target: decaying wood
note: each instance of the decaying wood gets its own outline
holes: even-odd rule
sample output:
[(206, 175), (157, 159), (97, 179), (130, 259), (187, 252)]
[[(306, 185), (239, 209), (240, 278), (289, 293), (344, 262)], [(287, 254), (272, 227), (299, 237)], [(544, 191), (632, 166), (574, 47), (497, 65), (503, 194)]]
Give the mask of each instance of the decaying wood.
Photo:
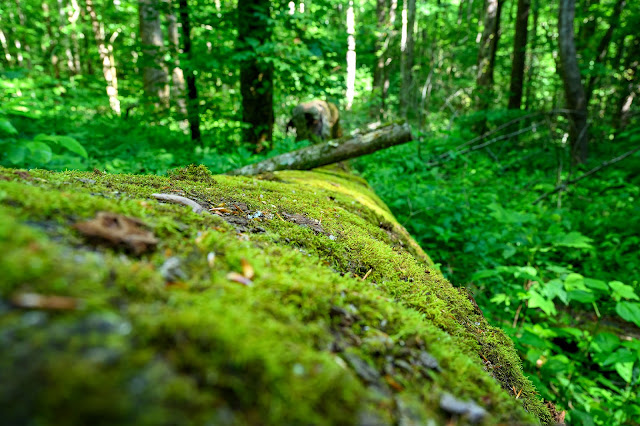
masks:
[(326, 165), (369, 154), (379, 150), (411, 141), (413, 139), (409, 124), (390, 124), (367, 133), (325, 143), (310, 146), (231, 171), (226, 174), (233, 175), (251, 175), (282, 170), (307, 170)]

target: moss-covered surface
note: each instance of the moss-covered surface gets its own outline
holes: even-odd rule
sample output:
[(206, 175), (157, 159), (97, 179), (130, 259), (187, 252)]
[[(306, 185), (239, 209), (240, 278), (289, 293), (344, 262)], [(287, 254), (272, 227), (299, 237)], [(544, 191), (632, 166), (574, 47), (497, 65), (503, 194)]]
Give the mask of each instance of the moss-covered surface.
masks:
[[(18, 172), (0, 167), (0, 357), (2, 418), (8, 424), (217, 424), (293, 425), (328, 424), (442, 424), (453, 416), (463, 423), (472, 420), (440, 400), (446, 393), (488, 411), (483, 424), (550, 422), (550, 415), (523, 374), (511, 341), (499, 330), (490, 326), (473, 303), (432, 268), (432, 263), (362, 180), (333, 168), (309, 172), (281, 172), (256, 178), (211, 176), (194, 167), (166, 177), (42, 171)], [(159, 242), (152, 251), (136, 256), (122, 248), (88, 239), (72, 225), (94, 218), (100, 210), (142, 219)], [(185, 205), (156, 202), (153, 193), (182, 195), (217, 213), (195, 214)], [(52, 302), (51, 296), (67, 297), (62, 304)]]

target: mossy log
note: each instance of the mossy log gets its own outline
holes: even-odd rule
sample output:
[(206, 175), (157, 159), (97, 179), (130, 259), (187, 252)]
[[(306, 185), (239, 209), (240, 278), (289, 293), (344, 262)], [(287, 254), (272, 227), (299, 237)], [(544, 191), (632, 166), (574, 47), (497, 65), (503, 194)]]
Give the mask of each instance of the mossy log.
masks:
[[(453, 418), (483, 424), (550, 423), (549, 413), (524, 374), (511, 341), (498, 329), (491, 326), (465, 294), (451, 285), (362, 179), (331, 169), (278, 172), (256, 178), (208, 175), (201, 167), (191, 167), (166, 177), (77, 172), (18, 171), (0, 168), (0, 341), (0, 402), (3, 424), (64, 425), (110, 424), (141, 425), (341, 425), (444, 424)], [(181, 198), (187, 198), (204, 208), (200, 213)]]
[(393, 123), (366, 133), (318, 144), (313, 145), (234, 170), (227, 174), (232, 175), (239, 175), (250, 176), (262, 173), (284, 170), (309, 170), (368, 154), (393, 146), (409, 142), (413, 139), (409, 124), (397, 124)]

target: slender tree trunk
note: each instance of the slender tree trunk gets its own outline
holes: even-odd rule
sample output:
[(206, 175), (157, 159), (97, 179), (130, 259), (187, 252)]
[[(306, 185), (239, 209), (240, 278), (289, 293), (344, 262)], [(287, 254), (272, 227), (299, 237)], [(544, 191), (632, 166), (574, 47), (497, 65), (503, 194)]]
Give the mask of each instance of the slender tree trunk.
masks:
[[(274, 121), (273, 98), (273, 87), (274, 67), (272, 63), (264, 60), (264, 53), (258, 53), (261, 47), (271, 42), (272, 30), (270, 4), (270, 0), (238, 0), (238, 48), (250, 54), (250, 58), (243, 60), (240, 65), (240, 86), (242, 98), (242, 118), (247, 127), (244, 131), (244, 140), (256, 145), (256, 151), (260, 151), (272, 141)], [(257, 45), (251, 44), (257, 41)]]
[(70, 41), (66, 34), (67, 14), (65, 11), (65, 5), (63, 0), (57, 0), (58, 20), (58, 37), (59, 43), (64, 52), (64, 56), (66, 60), (66, 65), (70, 75), (76, 75), (80, 71), (75, 69), (75, 61), (72, 54)]
[[(494, 77), (494, 70), (495, 60), (500, 32), (500, 18), (504, 0), (487, 0), (484, 21), (484, 27), (480, 43), (478, 58), (478, 67), (476, 80), (475, 97), (476, 108), (480, 111), (484, 111), (488, 109), (492, 96)], [(482, 120), (476, 127), (476, 131), (483, 133), (486, 129), (486, 121)]]
[(569, 138), (572, 149), (572, 158), (574, 162), (581, 163), (587, 161), (588, 151), (588, 128), (586, 95), (582, 84), (580, 70), (577, 58), (574, 35), (575, 0), (560, 0), (559, 27), (559, 35), (558, 39), (562, 78), (564, 86), (565, 95), (570, 123)]
[(381, 119), (383, 112), (383, 103), (382, 96), (384, 81), (384, 77), (385, 59), (383, 45), (384, 45), (386, 13), (386, 0), (376, 0), (377, 33), (375, 47), (377, 59), (374, 67), (373, 82), (372, 100), (371, 102), (370, 117), (373, 118)]
[(631, 115), (631, 107), (635, 99), (640, 93), (640, 37), (634, 36), (626, 58), (625, 68), (623, 84), (624, 84), (623, 93), (619, 103), (618, 112), (618, 128), (620, 129), (625, 127), (629, 124), (629, 120)]
[(118, 115), (121, 115), (120, 102), (118, 98), (117, 72), (113, 58), (111, 46), (108, 46), (105, 37), (104, 30), (99, 21), (93, 4), (93, 0), (85, 0), (86, 9), (91, 21), (92, 27), (98, 50), (103, 67), (103, 73), (106, 83), (106, 90), (111, 109)]
[(597, 20), (592, 8), (596, 8), (600, 5), (600, 0), (583, 0), (577, 4), (582, 7), (583, 15), (579, 21), (580, 23), (578, 36), (576, 42), (578, 51), (581, 52), (588, 50), (594, 38), (597, 28)]
[(60, 68), (59, 59), (57, 53), (58, 48), (59, 44), (53, 34), (53, 31), (49, 6), (45, 1), (42, 2), (43, 16), (47, 32), (47, 39), (43, 44), (45, 47), (45, 54), (50, 55), (50, 59), (53, 70), (53, 74), (56, 79), (60, 79)]
[(179, 0), (179, 10), (182, 33), (183, 47), (183, 53), (186, 59), (186, 80), (188, 100), (187, 103), (187, 117), (188, 118), (192, 141), (197, 142), (201, 142), (199, 107), (199, 102), (196, 83), (196, 78), (193, 67), (193, 58), (191, 40), (191, 26), (189, 14), (188, 0)]
[(596, 56), (593, 62), (594, 68), (588, 80), (586, 91), (587, 104), (588, 104), (592, 96), (595, 86), (599, 79), (599, 71), (598, 67), (602, 65), (608, 53), (611, 42), (614, 32), (618, 27), (620, 23), (620, 17), (626, 4), (626, 0), (617, 0), (610, 22), (609, 27), (598, 45), (596, 52)]
[(520, 109), (522, 101), (527, 42), (528, 32), (528, 20), (530, 8), (530, 0), (518, 0), (518, 4), (516, 22), (516, 27), (514, 41), (513, 60), (510, 85), (510, 96), (508, 105), (509, 109)]
[(169, 97), (168, 74), (165, 66), (163, 57), (164, 49), (164, 43), (159, 10), (160, 5), (158, 0), (139, 0), (139, 26), (141, 43), (141, 47), (143, 54), (143, 84), (146, 101), (154, 105), (155, 108), (161, 110), (169, 107)]
[(356, 65), (356, 51), (355, 28), (355, 16), (353, 4), (353, 1), (351, 0), (347, 9), (346, 19), (348, 47), (346, 59), (347, 65), (346, 94), (346, 110), (350, 110), (354, 101), (355, 93)]
[[(86, 75), (94, 75), (94, 70), (93, 57), (91, 53), (90, 43), (88, 34), (84, 34), (83, 41), (83, 61), (86, 65)], [(84, 28), (92, 28), (90, 17), (88, 15), (85, 8), (81, 8), (80, 13), (82, 19), (82, 23)]]
[[(26, 54), (27, 69), (32, 69), (31, 49), (26, 37), (23, 33), (21, 39), (21, 44)], [(24, 13), (22, 5), (20, 0), (15, 0), (16, 7), (20, 25), (23, 30), (27, 28), (27, 24), (26, 17)]]
[(173, 63), (171, 83), (171, 100), (175, 105), (180, 119), (187, 117), (185, 80), (183, 71), (180, 66), (179, 54), (180, 56), (178, 27), (176, 17), (170, 0), (168, 2), (169, 12), (167, 15), (167, 24), (168, 38), (170, 50), (173, 59)]
[(382, 107), (383, 115), (386, 115), (386, 99), (387, 101), (390, 85), (390, 81), (391, 67), (394, 57), (396, 51), (395, 46), (396, 31), (395, 28), (396, 22), (397, 4), (398, 0), (390, 0), (389, 17), (388, 27), (384, 50), (384, 56), (385, 60), (384, 67), (384, 80), (382, 94)]
[(403, 26), (401, 48), (403, 57), (401, 66), (402, 82), (400, 99), (402, 114), (406, 119), (413, 102), (412, 89), (413, 83), (412, 72), (414, 61), (414, 33), (416, 9), (416, 0), (405, 0), (403, 10)]
[(534, 97), (535, 90), (533, 89), (534, 85), (534, 78), (536, 66), (536, 51), (538, 40), (538, 34), (537, 32), (539, 20), (539, 5), (538, 0), (532, 0), (533, 18), (532, 34), (529, 52), (529, 64), (527, 72), (527, 81), (525, 103), (525, 110), (530, 110), (533, 106)]
[(81, 10), (77, 0), (70, 0), (70, 9), (68, 13), (68, 20), (70, 24), (70, 35), (72, 54), (74, 60), (73, 65), (76, 74), (82, 74), (82, 67), (80, 59), (80, 50), (78, 38), (78, 27), (77, 23), (80, 16)]

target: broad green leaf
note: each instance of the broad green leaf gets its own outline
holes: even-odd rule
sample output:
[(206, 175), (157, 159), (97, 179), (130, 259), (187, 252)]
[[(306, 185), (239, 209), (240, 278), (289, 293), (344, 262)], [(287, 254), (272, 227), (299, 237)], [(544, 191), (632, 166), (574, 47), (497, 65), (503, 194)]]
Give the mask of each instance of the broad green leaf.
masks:
[(582, 275), (575, 273), (570, 273), (565, 279), (564, 286), (567, 291), (578, 290), (587, 290), (584, 283), (584, 279)]
[(17, 129), (12, 125), (10, 121), (2, 119), (0, 119), (0, 136), (8, 136), (17, 135), (18, 133)]
[(640, 327), (640, 303), (626, 302), (618, 302), (615, 309), (619, 316), (625, 320), (633, 323)]
[(634, 292), (634, 288), (619, 281), (610, 281), (609, 285), (613, 291), (612, 296), (614, 300), (619, 301), (622, 299), (636, 300), (640, 300), (639, 296)]
[(620, 340), (616, 335), (611, 333), (603, 332), (596, 335), (591, 344), (591, 348), (597, 352), (610, 353), (620, 345)]
[(30, 152), (30, 156), (29, 160), (37, 164), (45, 164), (51, 161), (53, 154), (50, 146), (43, 142), (37, 142), (29, 142), (25, 144)]
[(52, 143), (60, 146), (86, 159), (89, 158), (86, 149), (75, 139), (71, 137), (62, 135), (54, 135), (38, 134), (34, 139), (34, 141), (44, 142), (50, 144)]
[(584, 290), (574, 290), (568, 292), (568, 297), (569, 301), (576, 301), (582, 303), (593, 303), (596, 299), (596, 297), (589, 288)]
[(599, 290), (605, 292), (609, 290), (609, 286), (603, 281), (595, 279), (588, 278), (584, 278), (584, 284), (588, 287), (592, 289)]
[(630, 350), (626, 348), (620, 348), (615, 352), (609, 355), (603, 363), (604, 367), (605, 366), (613, 365), (617, 363), (634, 362), (636, 359), (636, 355)]
[(614, 364), (614, 368), (623, 379), (628, 383), (630, 383), (633, 375), (633, 366), (634, 362), (619, 362)]
[(533, 290), (529, 290), (529, 299), (528, 308), (539, 308), (543, 310), (547, 315), (555, 315), (556, 311), (554, 303), (537, 292)]
[(566, 305), (568, 302), (568, 297), (567, 293), (564, 289), (562, 281), (557, 279), (554, 279), (544, 284), (542, 290), (543, 294), (547, 296), (551, 300), (557, 297)]
[(556, 235), (552, 238), (551, 243), (554, 246), (566, 247), (587, 249), (592, 247), (591, 242), (593, 241), (591, 238), (587, 237), (576, 231), (571, 232), (566, 234)]
[(18, 164), (23, 163), (28, 151), (27, 147), (22, 143), (16, 143), (11, 145), (7, 151), (7, 159), (13, 164)]

